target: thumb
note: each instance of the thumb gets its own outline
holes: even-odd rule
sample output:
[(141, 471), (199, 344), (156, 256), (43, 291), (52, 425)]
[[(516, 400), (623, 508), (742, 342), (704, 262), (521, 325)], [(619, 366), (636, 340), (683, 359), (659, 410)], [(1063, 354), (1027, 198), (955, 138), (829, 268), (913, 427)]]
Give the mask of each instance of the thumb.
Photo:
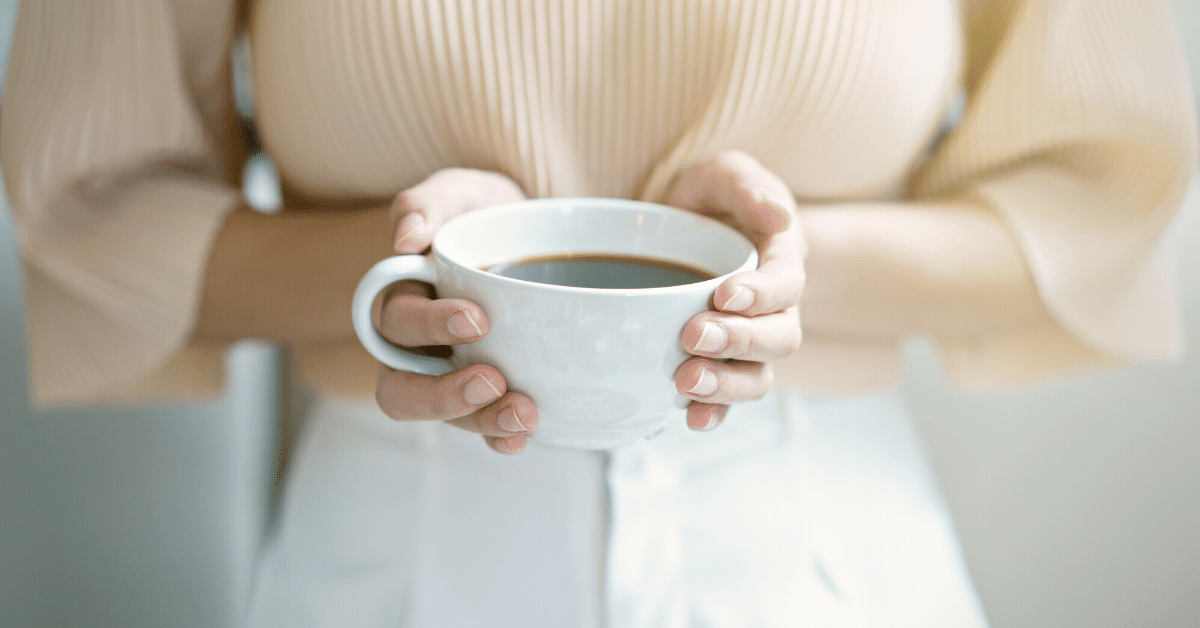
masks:
[(668, 204), (721, 218), (732, 219), (751, 235), (772, 235), (786, 231), (795, 218), (796, 204), (788, 187), (780, 178), (748, 154), (738, 150), (728, 150), (718, 154), (715, 158), (686, 167), (678, 174), (667, 196)]
[(460, 214), (484, 207), (523, 200), (527, 197), (520, 187), (510, 178), (494, 172), (461, 168), (439, 170), (420, 183), (398, 194), (392, 203), (391, 214), (394, 225), (394, 249), (397, 254), (420, 253), (429, 247), (437, 230), (447, 221)]

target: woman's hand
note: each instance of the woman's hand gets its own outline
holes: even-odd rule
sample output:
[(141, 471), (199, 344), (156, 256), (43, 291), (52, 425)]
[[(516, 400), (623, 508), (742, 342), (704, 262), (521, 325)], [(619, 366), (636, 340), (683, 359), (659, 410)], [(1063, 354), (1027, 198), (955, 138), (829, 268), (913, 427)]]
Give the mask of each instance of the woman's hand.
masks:
[[(381, 409), (395, 420), (440, 420), (484, 436), (490, 448), (502, 453), (520, 453), (526, 447), (526, 434), (538, 424), (537, 406), (525, 395), (508, 391), (506, 382), (498, 370), (488, 365), (475, 365), (437, 377), (380, 367), (375, 397)], [(445, 221), (461, 213), (489, 205), (524, 200), (525, 194), (513, 181), (497, 173), (464, 169), (443, 169), (421, 183), (397, 195), (390, 210), (395, 228), (394, 249), (397, 254), (420, 254), (431, 245), (435, 232)], [(462, 344), (478, 341), (488, 333), (489, 321), (479, 306), (464, 299), (432, 299), (428, 285), (404, 281), (385, 293), (376, 323), (381, 334), (392, 343), (407, 347)]]
[(730, 403), (761, 398), (772, 387), (773, 375), (769, 361), (788, 357), (800, 346), (801, 334), (798, 303), (805, 284), (804, 259), (807, 246), (796, 217), (796, 203), (786, 184), (749, 155), (731, 149), (708, 161), (691, 166), (681, 171), (667, 197), (668, 204), (710, 215), (738, 228), (756, 244), (760, 257), (759, 270), (736, 274), (718, 287), (712, 301), (717, 311), (701, 312), (684, 327), (683, 344), (695, 357), (687, 360), (676, 370), (675, 381), (679, 393), (692, 400), (687, 411), (688, 426), (697, 430), (713, 429), (723, 419)]

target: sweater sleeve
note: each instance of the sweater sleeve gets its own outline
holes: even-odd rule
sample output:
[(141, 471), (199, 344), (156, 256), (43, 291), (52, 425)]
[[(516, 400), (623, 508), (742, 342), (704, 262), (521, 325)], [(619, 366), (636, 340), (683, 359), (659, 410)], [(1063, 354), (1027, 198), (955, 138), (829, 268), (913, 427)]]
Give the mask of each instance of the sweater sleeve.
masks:
[(1159, 1), (1093, 0), (970, 1), (965, 17), (967, 33), (966, 108), (960, 121), (941, 143), (915, 184), (916, 200), (949, 197), (980, 203), (1004, 222), (1022, 251), (1039, 292), (1057, 327), (1019, 330), (982, 338), (939, 342), (949, 376), (963, 387), (987, 387), (1028, 383), (1110, 362), (1172, 357), (1182, 346), (1170, 252), (1164, 237), (1184, 197), (1197, 160), (1195, 119), (1182, 52), (1168, 3)]
[(74, 404), (111, 400), (196, 397), (218, 393), (222, 383), (221, 351), (190, 345), (210, 247), (228, 212), (239, 204), (237, 180), (240, 152), (230, 85), (229, 50), (236, 19), (235, 6), (227, 0), (186, 3), (167, 0), (60, 0), (21, 3), (0, 116), (0, 156), (23, 265), (26, 322), (32, 398), (41, 405)]

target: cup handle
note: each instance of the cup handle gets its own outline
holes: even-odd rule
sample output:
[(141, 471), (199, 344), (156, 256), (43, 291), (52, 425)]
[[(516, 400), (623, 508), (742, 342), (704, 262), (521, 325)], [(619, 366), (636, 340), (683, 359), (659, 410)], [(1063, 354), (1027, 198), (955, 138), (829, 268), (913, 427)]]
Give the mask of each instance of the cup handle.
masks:
[(378, 294), (394, 283), (405, 280), (413, 280), (436, 284), (436, 268), (433, 261), (421, 255), (405, 255), (386, 258), (379, 262), (366, 273), (357, 286), (352, 303), (352, 320), (356, 333), (364, 347), (379, 361), (391, 368), (426, 375), (437, 376), (455, 370), (448, 360), (414, 354), (395, 346), (384, 339), (377, 330), (372, 319), (372, 306)]

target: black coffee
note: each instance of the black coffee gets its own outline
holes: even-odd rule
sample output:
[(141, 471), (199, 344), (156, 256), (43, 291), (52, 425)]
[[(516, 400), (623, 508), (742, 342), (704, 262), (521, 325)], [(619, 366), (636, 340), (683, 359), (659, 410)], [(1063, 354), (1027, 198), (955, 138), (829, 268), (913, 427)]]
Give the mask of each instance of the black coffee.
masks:
[(573, 287), (617, 289), (634, 289), (673, 286), (700, 282), (714, 278), (713, 274), (675, 262), (636, 256), (581, 254), (577, 255), (561, 255), (530, 258), (508, 263), (493, 265), (483, 270), (504, 276), (532, 282)]

